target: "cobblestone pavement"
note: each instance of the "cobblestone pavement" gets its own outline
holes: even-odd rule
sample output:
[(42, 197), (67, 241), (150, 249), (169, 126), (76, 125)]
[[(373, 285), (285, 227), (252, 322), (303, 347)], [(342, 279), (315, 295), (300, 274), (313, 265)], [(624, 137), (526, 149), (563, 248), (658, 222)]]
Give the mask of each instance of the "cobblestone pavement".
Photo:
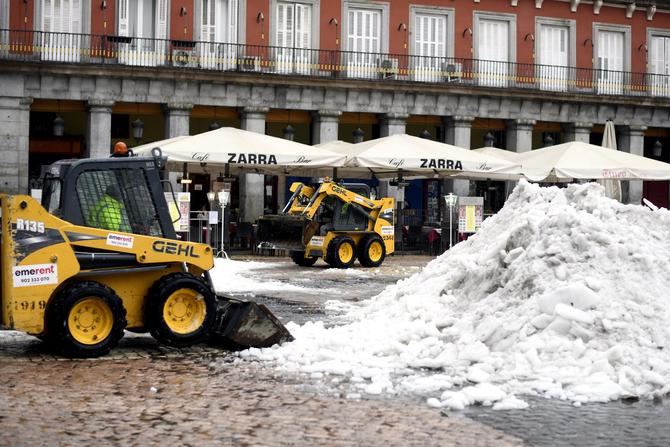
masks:
[[(146, 335), (128, 334), (110, 355), (101, 359), (71, 360), (56, 357), (45, 351), (43, 345), (34, 338), (15, 332), (5, 332), (0, 337), (0, 387), (2, 394), (0, 409), (0, 445), (15, 446), (60, 445), (159, 445), (274, 446), (373, 446), (377, 445), (420, 446), (434, 445), (491, 446), (512, 446), (524, 444), (521, 440), (486, 425), (458, 415), (442, 415), (426, 406), (423, 399), (370, 399), (352, 400), (336, 394), (325, 394), (305, 383), (304, 378), (279, 376), (269, 366), (240, 360), (235, 355), (207, 345), (181, 350), (161, 347)], [(281, 318), (297, 321), (324, 318), (316, 300), (301, 296), (298, 303), (285, 299), (268, 302)], [(296, 270), (288, 263), (285, 269)]]
[[(529, 397), (530, 409), (514, 411), (495, 411), (482, 407), (471, 407), (462, 412), (442, 413), (426, 406), (424, 397), (346, 399), (336, 390), (325, 391), (304, 377), (278, 375), (270, 366), (238, 360), (235, 355), (207, 345), (181, 350), (161, 347), (146, 335), (128, 334), (112, 354), (102, 359), (82, 360), (60, 359), (48, 353), (37, 339), (13, 332), (0, 334), (0, 431), (3, 437), (0, 445), (16, 446), (93, 444), (110, 445), (229, 445), (238, 446), (311, 445), (336, 446), (410, 445), (423, 446), (433, 445), (641, 446), (670, 446), (670, 402), (666, 400), (586, 405), (578, 409), (565, 402)], [(268, 305), (283, 321), (302, 322), (327, 318), (322, 303), (331, 298), (356, 300), (375, 295), (387, 284), (414, 273), (431, 258), (412, 256), (395, 256), (372, 275), (362, 269), (357, 273), (327, 270), (318, 264), (312, 269), (298, 268), (285, 258), (264, 258), (275, 265), (263, 276), (271, 280), (305, 285), (306, 291), (269, 293), (254, 298)], [(323, 297), (322, 288), (338, 291), (337, 296)]]

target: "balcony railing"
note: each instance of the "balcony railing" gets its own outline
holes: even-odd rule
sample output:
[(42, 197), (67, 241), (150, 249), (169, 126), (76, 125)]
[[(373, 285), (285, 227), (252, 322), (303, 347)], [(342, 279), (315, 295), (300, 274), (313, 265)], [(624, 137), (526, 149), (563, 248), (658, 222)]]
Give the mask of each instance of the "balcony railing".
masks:
[(670, 97), (670, 75), (641, 73), (558, 66), (515, 63), (473, 59), (432, 57), (378, 53), (370, 53), (234, 44), (226, 43), (143, 38), (119, 36), (63, 33), (1, 29), (0, 34), (0, 60), (107, 65), (120, 65), (144, 67), (166, 67), (215, 71), (248, 72), (321, 78), (356, 79), (383, 81), (394, 80), (422, 83), (521, 89), (573, 93), (586, 93), (608, 95)]

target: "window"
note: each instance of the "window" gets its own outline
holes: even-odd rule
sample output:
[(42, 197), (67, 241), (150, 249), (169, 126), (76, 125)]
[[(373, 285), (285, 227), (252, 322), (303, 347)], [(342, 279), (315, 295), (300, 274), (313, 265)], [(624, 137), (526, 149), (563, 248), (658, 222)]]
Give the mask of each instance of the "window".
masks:
[(630, 64), (630, 27), (625, 27), (594, 24), (595, 45), (596, 77), (596, 85), (598, 94), (622, 94), (626, 80), (624, 72), (629, 70)]
[(41, 0), (39, 11), (39, 25), (42, 32), (40, 36), (43, 49), (41, 55), (42, 59), (46, 60), (66, 62), (78, 62), (80, 58), (80, 52), (82, 45), (82, 19), (83, 15), (82, 6), (82, 0)]
[(516, 35), (515, 16), (504, 14), (475, 13), (475, 22), (474, 37), (476, 44), (475, 48), (476, 70), (480, 85), (495, 87), (503, 87), (508, 85), (508, 80), (513, 71), (510, 65), (515, 59), (515, 48), (514, 44)]
[(570, 67), (574, 67), (576, 63), (575, 54), (575, 22), (571, 20), (559, 20), (539, 17), (536, 21), (535, 44), (535, 50), (537, 57), (536, 77), (540, 88), (544, 90), (561, 91), (567, 91), (570, 77)]
[[(9, 5), (8, 0), (0, 0), (0, 29), (5, 30), (9, 30)], [(7, 31), (0, 31), (0, 54), (7, 53), (7, 48), (5, 48), (9, 40), (9, 36)]]
[(411, 11), (411, 54), (412, 78), (417, 81), (430, 82), (436, 82), (442, 80), (447, 72), (460, 72), (461, 68), (447, 59), (453, 55), (453, 11), (448, 9), (430, 9), (413, 7)]
[(347, 71), (347, 76), (361, 78), (372, 78), (377, 77), (381, 74), (392, 73), (397, 66), (397, 61), (386, 57), (381, 54), (389, 49), (385, 38), (388, 34), (388, 3), (363, 3), (345, 2), (344, 14), (346, 18), (342, 34), (344, 38), (346, 52), (344, 61)]
[(168, 0), (118, 0), (117, 6), (118, 14), (118, 36), (126, 36), (131, 38), (129, 43), (120, 43), (119, 48), (119, 62), (131, 65), (152, 66), (165, 64), (167, 57), (167, 47), (166, 43), (168, 23)]
[(670, 96), (670, 84), (669, 80), (670, 76), (670, 34), (662, 34), (658, 31), (654, 30), (649, 30), (648, 38), (649, 70), (649, 84), (652, 94), (656, 96)]
[(196, 27), (200, 41), (199, 52), (200, 65), (202, 68), (228, 70), (235, 69), (239, 42), (240, 0), (198, 0), (196, 4), (196, 14), (197, 18)]
[(275, 70), (280, 73), (295, 73), (308, 74), (313, 64), (313, 43), (316, 39), (315, 35), (318, 29), (314, 20), (319, 15), (315, 13), (316, 4), (309, 2), (298, 2), (274, 1), (273, 6), (274, 20), (272, 21), (273, 27), (273, 45), (277, 48), (273, 49), (273, 58), (275, 65)]

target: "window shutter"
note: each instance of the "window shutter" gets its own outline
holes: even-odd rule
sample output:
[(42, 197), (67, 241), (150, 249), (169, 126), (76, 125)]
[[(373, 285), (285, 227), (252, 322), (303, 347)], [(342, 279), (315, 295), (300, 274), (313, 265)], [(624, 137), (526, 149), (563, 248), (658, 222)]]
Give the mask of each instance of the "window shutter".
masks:
[(311, 5), (296, 4), (296, 17), (295, 21), (296, 29), (295, 46), (298, 48), (311, 48), (311, 44), (312, 10)]
[(238, 28), (239, 2), (239, 0), (228, 0), (228, 37), (227, 42), (230, 43), (237, 44), (239, 40), (238, 37), (239, 33)]
[(42, 31), (47, 32), (53, 31), (52, 30), (53, 4), (52, 0), (43, 0), (42, 7)]
[(118, 34), (121, 36), (128, 36), (129, 25), (128, 8), (128, 4), (129, 0), (117, 0), (118, 4), (119, 11), (118, 16)]
[(155, 38), (160, 39), (166, 39), (168, 34), (167, 24), (168, 22), (168, 5), (167, 7), (168, 0), (157, 0), (156, 5), (157, 6), (156, 13), (156, 25)]
[(71, 26), (69, 32), (76, 33), (81, 33), (81, 21), (82, 15), (81, 4), (81, 0), (70, 0), (71, 6)]

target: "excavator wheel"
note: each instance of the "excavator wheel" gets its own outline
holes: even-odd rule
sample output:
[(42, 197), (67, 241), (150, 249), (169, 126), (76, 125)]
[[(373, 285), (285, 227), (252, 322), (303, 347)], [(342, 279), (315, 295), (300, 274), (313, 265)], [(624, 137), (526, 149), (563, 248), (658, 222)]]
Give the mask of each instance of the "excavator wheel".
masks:
[(382, 264), (386, 254), (385, 250), (385, 246), (382, 239), (377, 235), (369, 235), (360, 242), (358, 248), (358, 258), (362, 266), (367, 267), (377, 267)]
[(150, 290), (145, 305), (145, 324), (152, 336), (162, 344), (180, 347), (190, 346), (207, 338), (215, 318), (216, 310), (216, 297), (213, 291), (199, 278), (189, 273), (178, 272), (166, 275), (157, 281)]
[(101, 356), (106, 354), (115, 347), (123, 336), (126, 323), (126, 311), (120, 298), (112, 289), (102, 284), (92, 281), (81, 281), (68, 286), (61, 290), (49, 305), (46, 316), (48, 332), (45, 336), (50, 345), (66, 356), (87, 358)]
[(332, 267), (341, 268), (348, 268), (353, 265), (356, 258), (355, 244), (352, 238), (345, 236), (338, 236), (333, 239), (328, 246), (327, 253), (328, 262)]
[(294, 263), (300, 266), (305, 266), (309, 267), (315, 264), (318, 258), (314, 257), (305, 257), (303, 251), (290, 251), (289, 254)]

